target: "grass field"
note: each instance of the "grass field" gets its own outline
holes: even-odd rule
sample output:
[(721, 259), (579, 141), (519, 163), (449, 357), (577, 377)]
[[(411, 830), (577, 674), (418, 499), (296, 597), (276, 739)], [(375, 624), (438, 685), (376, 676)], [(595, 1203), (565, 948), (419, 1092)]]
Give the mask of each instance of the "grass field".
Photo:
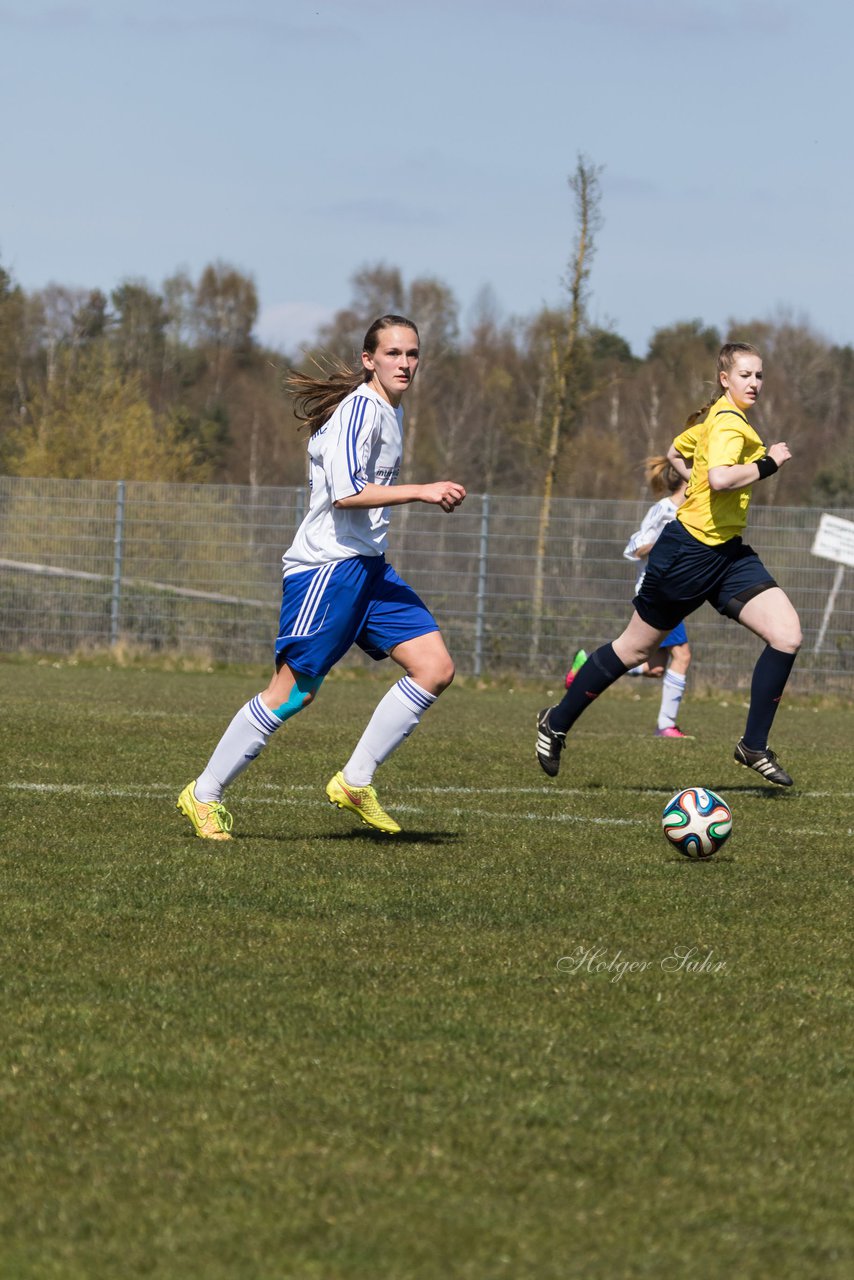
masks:
[[(741, 697), (686, 698), (683, 719), (695, 742), (652, 739), (658, 689), (614, 689), (579, 724), (555, 784), (532, 761), (534, 714), (547, 699), (538, 687), (455, 685), (378, 777), (381, 798), (406, 828), (399, 840), (376, 836), (327, 804), (323, 792), (392, 676), (332, 675), (313, 708), (291, 724), (228, 795), (237, 837), (229, 846), (195, 839), (173, 805), (238, 706), (261, 687), (261, 672), (191, 672), (11, 660), (1, 662), (3, 823), (0, 1273), (5, 1277), (368, 1280), (832, 1279), (851, 1276), (850, 883), (854, 749), (851, 708), (785, 704), (772, 740), (797, 783), (791, 794), (770, 789), (730, 761), (744, 718)], [(691, 783), (719, 789), (734, 809), (734, 836), (709, 864), (692, 864), (666, 846), (658, 822), (666, 798)]]

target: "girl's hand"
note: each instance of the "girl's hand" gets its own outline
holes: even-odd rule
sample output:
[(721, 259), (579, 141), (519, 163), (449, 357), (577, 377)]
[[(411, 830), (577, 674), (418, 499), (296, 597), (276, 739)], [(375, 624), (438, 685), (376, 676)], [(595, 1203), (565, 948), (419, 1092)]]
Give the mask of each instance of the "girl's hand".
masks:
[(769, 447), (766, 454), (773, 459), (777, 464), (778, 468), (791, 458), (791, 452), (788, 446), (785, 442), (778, 442)]
[(423, 486), (421, 500), (431, 504), (440, 505), (444, 511), (449, 513), (462, 503), (467, 494), (463, 486), (451, 481), (441, 481)]

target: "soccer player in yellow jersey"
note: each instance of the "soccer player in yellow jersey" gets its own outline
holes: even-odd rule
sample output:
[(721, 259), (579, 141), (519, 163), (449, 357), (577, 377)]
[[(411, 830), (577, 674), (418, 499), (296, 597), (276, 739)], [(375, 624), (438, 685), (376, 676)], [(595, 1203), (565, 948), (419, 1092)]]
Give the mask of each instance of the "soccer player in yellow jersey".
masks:
[(763, 367), (758, 350), (748, 343), (727, 343), (719, 351), (716, 395), (690, 418), (666, 455), (677, 471), (689, 480), (685, 500), (650, 552), (647, 571), (635, 600), (633, 617), (619, 638), (594, 652), (576, 674), (562, 702), (538, 714), (536, 757), (548, 776), (557, 776), (567, 731), (596, 697), (634, 666), (651, 658), (672, 627), (707, 601), (766, 642), (754, 669), (746, 728), (735, 749), (734, 759), (775, 785), (792, 786), (792, 780), (768, 746), (770, 728), (802, 640), (799, 618), (792, 604), (742, 536), (753, 485), (773, 474), (792, 457), (786, 442), (777, 442), (766, 449), (745, 415), (762, 393)]

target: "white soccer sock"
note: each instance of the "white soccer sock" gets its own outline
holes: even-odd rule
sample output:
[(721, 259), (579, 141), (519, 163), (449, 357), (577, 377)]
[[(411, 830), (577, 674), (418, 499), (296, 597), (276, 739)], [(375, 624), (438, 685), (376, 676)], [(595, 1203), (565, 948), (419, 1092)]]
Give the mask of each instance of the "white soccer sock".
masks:
[(646, 663), (642, 663), (629, 669), (626, 674), (630, 676), (638, 677), (646, 674)]
[(663, 677), (663, 684), (657, 729), (662, 729), (675, 726), (680, 704), (686, 687), (686, 677), (672, 673), (668, 668)]
[(343, 772), (345, 780), (350, 786), (366, 786), (371, 784), (375, 771), (417, 726), (423, 714), (436, 700), (437, 695), (430, 694), (407, 676), (403, 676), (382, 698)]
[(219, 802), (226, 787), (237, 778), (260, 753), (282, 722), (262, 701), (258, 695), (238, 711), (222, 736), (205, 769), (196, 781), (194, 791), (197, 800), (208, 803)]

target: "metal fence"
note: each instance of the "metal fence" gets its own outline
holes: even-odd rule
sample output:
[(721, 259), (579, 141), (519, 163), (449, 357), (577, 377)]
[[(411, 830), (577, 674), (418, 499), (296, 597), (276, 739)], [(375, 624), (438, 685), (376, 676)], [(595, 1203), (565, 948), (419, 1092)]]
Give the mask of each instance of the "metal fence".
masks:
[[(281, 556), (305, 510), (303, 489), (32, 479), (0, 477), (0, 650), (62, 654), (123, 642), (146, 650), (208, 655), (214, 661), (268, 661), (280, 602)], [(536, 497), (472, 495), (451, 517), (419, 504), (397, 509), (389, 557), (435, 611), (460, 672), (484, 676), (512, 673), (554, 677), (577, 646), (592, 647), (616, 635), (628, 618), (636, 568), (622, 557), (623, 546), (649, 504), (640, 501), (560, 500), (553, 504), (545, 566), (545, 605), (536, 624), (531, 614), (539, 502)], [(802, 692), (854, 694), (854, 573), (810, 554), (820, 510), (753, 506), (750, 539), (798, 607), (807, 637), (794, 682)], [(692, 617), (689, 626), (695, 657), (692, 680), (734, 690), (748, 680), (759, 641), (706, 607)], [(835, 509), (834, 514), (852, 520), (852, 509)]]

